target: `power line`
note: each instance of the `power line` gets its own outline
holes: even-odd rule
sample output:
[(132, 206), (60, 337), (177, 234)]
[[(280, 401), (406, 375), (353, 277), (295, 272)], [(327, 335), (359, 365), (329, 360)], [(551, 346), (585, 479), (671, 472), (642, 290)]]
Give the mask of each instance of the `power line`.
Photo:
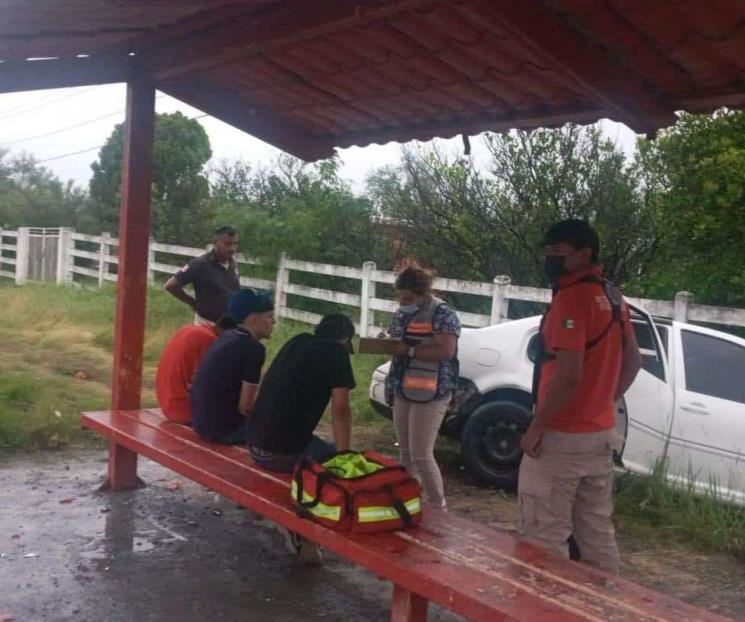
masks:
[[(37, 164), (40, 164), (52, 161), (86, 153), (101, 148), (105, 145), (96, 146), (73, 152), (67, 153), (52, 157), (37, 161)], [(208, 114), (204, 114), (194, 117), (189, 120), (197, 120), (209, 116)]]
[(100, 149), (104, 145), (100, 145), (74, 152), (63, 154), (49, 158), (37, 161), (37, 164), (40, 164), (60, 159), (82, 154), (98, 149)]
[(12, 113), (0, 116), (0, 121), (16, 116), (24, 114), (43, 107), (84, 93), (96, 88), (96, 86), (94, 86), (72, 93), (68, 93), (60, 97), (49, 100)]
[(64, 132), (74, 129), (108, 118), (121, 115), (125, 110), (121, 110), (112, 113), (91, 119), (75, 124), (61, 128), (41, 134), (5, 142), (1, 143), (2, 145), (7, 146), (19, 143), (30, 141)]
[[(68, 126), (37, 135), (0, 143), (1, 145), (6, 146), (29, 141), (34, 140), (78, 128), (105, 119), (122, 114), (126, 111), (123, 109), (118, 111), (90, 119)], [(165, 95), (161, 94), (156, 96), (156, 101)]]
[(49, 97), (49, 92), (44, 92), (41, 97), (37, 97), (29, 99), (13, 105), (3, 110), (0, 110), (0, 115), (3, 115), (11, 113), (26, 107), (27, 106), (36, 104), (40, 102), (46, 101)]

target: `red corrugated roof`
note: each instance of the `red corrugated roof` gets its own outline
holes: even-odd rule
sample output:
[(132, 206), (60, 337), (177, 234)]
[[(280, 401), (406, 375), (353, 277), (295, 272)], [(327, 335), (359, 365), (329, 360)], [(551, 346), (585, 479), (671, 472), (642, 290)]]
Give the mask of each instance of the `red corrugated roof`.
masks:
[[(605, 117), (623, 121), (638, 131), (652, 131), (673, 121), (674, 110), (705, 111), (721, 105), (745, 105), (745, 2), (736, 0), (369, 0), (362, 2), (331, 0), (245, 0), (241, 2), (117, 2), (113, 0), (11, 1), (0, 6), (0, 60), (0, 90), (109, 81), (135, 75), (150, 75), (158, 88), (308, 160), (329, 155), (333, 147), (451, 135), (462, 132), (592, 121)], [(19, 62), (29, 56), (62, 56), (48, 65), (57, 71)], [(90, 59), (72, 59), (80, 53), (92, 55)]]

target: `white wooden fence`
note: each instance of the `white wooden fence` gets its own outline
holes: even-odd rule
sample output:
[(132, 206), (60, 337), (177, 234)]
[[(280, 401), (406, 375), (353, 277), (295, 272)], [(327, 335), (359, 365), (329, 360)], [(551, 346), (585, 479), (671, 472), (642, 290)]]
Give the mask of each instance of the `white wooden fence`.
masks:
[[(282, 253), (274, 280), (242, 276), (241, 285), (274, 290), (277, 316), (314, 324), (320, 320), (320, 315), (288, 306), (288, 295), (327, 302), (359, 309), (358, 333), (364, 336), (374, 335), (381, 329), (376, 320), (376, 312), (393, 313), (398, 307), (396, 301), (378, 296), (378, 284), (393, 284), (396, 277), (394, 272), (378, 270), (374, 262), (365, 262), (361, 268), (325, 264), (295, 260)], [(96, 236), (80, 233), (62, 227), (59, 232), (56, 278), (58, 284), (89, 282), (101, 286), (107, 281), (117, 281), (116, 273), (118, 240), (107, 233)], [(466, 294), (489, 299), (491, 311), (488, 315), (459, 311), (459, 316), (464, 326), (481, 327), (496, 324), (509, 318), (509, 300), (548, 303), (551, 290), (513, 285), (509, 276), (499, 275), (491, 282), (478, 282), (444, 278), (435, 279), (434, 288), (442, 292)], [(673, 318), (678, 321), (693, 321), (741, 327), (745, 327), (745, 309), (719, 307), (695, 304), (691, 293), (680, 291), (672, 302), (646, 299), (628, 298), (632, 303), (643, 307), (654, 316)], [(0, 277), (14, 279), (17, 284), (25, 283), (28, 276), (28, 228), (20, 228), (16, 231), (0, 230)], [(154, 283), (156, 274), (171, 275), (177, 272), (186, 261), (205, 252), (205, 249), (166, 244), (151, 241), (149, 249), (149, 280)], [(292, 274), (299, 272), (330, 277), (328, 288), (311, 287), (293, 281)], [(355, 294), (334, 290), (332, 284), (336, 277), (360, 282)], [(238, 265), (262, 265), (259, 260), (236, 255)]]

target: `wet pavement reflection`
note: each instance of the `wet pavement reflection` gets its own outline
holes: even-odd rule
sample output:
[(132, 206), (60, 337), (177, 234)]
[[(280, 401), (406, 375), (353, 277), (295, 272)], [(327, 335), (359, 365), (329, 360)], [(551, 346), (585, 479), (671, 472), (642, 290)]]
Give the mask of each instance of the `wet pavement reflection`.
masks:
[[(390, 585), (330, 554), (322, 568), (303, 567), (286, 552), (273, 526), (262, 518), (144, 459), (140, 463), (140, 474), (149, 486), (137, 491), (114, 494), (98, 491), (105, 468), (106, 453), (99, 450), (12, 456), (0, 455), (0, 614), (11, 613), (16, 621), (195, 622), (215, 618), (225, 622), (270, 620), (276, 622), (303, 620), (383, 621), (389, 619)], [(460, 620), (457, 616), (435, 609), (429, 620), (442, 621)]]

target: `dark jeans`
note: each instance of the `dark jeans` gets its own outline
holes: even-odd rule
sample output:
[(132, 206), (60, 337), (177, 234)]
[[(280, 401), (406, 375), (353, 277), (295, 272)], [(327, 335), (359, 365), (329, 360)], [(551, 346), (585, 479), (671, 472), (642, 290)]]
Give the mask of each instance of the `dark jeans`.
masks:
[(336, 452), (336, 448), (334, 444), (325, 441), (314, 435), (310, 443), (303, 452), (288, 454), (272, 453), (253, 446), (249, 447), (252, 458), (257, 465), (265, 469), (277, 472), (288, 473), (292, 473), (297, 463), (301, 461), (303, 457), (308, 457), (317, 462), (323, 462)]
[(202, 438), (207, 441), (231, 445), (245, 445), (247, 440), (247, 427), (246, 422), (244, 422), (232, 432), (217, 436), (210, 435), (209, 437), (202, 434), (197, 431)]

